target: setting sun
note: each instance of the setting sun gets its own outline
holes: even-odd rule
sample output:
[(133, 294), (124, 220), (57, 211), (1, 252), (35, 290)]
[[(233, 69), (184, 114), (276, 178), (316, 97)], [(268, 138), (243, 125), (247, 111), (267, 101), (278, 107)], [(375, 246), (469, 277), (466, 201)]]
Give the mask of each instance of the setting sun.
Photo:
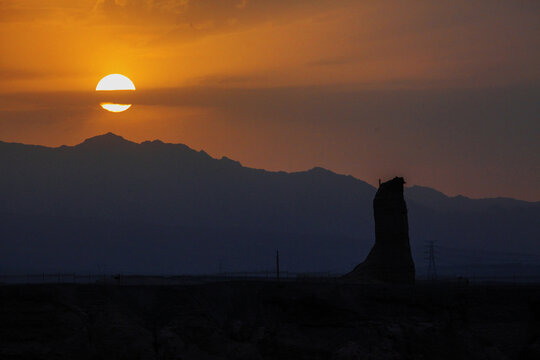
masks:
[[(120, 74), (111, 74), (106, 76), (100, 80), (96, 87), (96, 91), (122, 91), (127, 90), (131, 91), (135, 90), (135, 86), (131, 80), (125, 76)], [(131, 104), (121, 104), (106, 102), (100, 104), (102, 108), (108, 111), (117, 113), (122, 112), (128, 110), (131, 106)]]
[(120, 74), (111, 74), (106, 76), (100, 80), (96, 87), (96, 91), (105, 91), (126, 90), (135, 90), (135, 86), (131, 80), (125, 76)]

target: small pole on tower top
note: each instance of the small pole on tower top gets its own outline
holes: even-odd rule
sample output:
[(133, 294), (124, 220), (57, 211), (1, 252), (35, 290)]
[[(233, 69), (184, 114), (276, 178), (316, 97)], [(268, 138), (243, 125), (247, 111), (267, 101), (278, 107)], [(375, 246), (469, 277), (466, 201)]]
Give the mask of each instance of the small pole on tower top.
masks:
[(280, 276), (279, 261), (279, 250), (276, 250), (276, 278), (278, 282), (280, 280)]
[(379, 177), (378, 182), (380, 188), (381, 185), (381, 180)]

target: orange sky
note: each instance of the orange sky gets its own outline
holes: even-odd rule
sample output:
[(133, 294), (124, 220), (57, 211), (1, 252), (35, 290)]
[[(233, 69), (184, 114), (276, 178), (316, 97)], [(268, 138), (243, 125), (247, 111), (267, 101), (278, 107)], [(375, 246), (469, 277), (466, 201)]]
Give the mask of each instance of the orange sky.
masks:
[[(181, 142), (219, 157), (225, 155), (246, 165), (274, 170), (299, 170), (318, 166), (353, 175), (374, 184), (379, 177), (405, 175), (410, 184), (429, 185), (449, 194), (460, 193), (474, 197), (507, 196), (540, 201), (540, 102), (540, 3), (536, 1), (472, 1), (234, 0), (13, 0), (0, 0), (0, 140), (48, 145), (75, 144), (88, 137), (111, 131), (137, 141), (159, 138), (171, 142)], [(110, 114), (100, 109), (93, 90), (101, 77), (111, 73), (121, 73), (133, 79), (138, 91), (129, 99), (135, 105), (123, 114)]]

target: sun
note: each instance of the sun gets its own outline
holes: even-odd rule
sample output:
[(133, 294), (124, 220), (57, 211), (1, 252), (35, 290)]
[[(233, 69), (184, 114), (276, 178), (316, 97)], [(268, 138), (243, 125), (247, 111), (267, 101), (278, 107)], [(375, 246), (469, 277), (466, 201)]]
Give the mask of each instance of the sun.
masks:
[(123, 75), (119, 74), (111, 74), (102, 78), (98, 83), (96, 87), (96, 91), (105, 91), (126, 90), (135, 90), (135, 87), (132, 81), (127, 77)]
[[(134, 91), (135, 87), (132, 81), (127, 77), (123, 75), (119, 74), (111, 74), (102, 78), (98, 83), (96, 87), (96, 91)], [(108, 111), (116, 113), (122, 112), (128, 110), (131, 106), (131, 104), (120, 104), (108, 102), (104, 102), (100, 104), (102, 108)]]

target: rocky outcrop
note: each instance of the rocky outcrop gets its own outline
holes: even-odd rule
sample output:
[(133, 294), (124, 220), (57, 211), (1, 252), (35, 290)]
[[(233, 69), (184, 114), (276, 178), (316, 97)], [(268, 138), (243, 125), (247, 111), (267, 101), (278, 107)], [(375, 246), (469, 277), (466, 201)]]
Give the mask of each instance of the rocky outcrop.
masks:
[(413, 283), (415, 279), (415, 268), (411, 253), (408, 232), (408, 224), (407, 209), (403, 194), (403, 186), (405, 182), (401, 176), (395, 178), (380, 185), (373, 202), (375, 225), (375, 233), (376, 239), (375, 244), (364, 262), (356, 266), (354, 270), (344, 277), (349, 280), (372, 281), (377, 281), (399, 283)]

